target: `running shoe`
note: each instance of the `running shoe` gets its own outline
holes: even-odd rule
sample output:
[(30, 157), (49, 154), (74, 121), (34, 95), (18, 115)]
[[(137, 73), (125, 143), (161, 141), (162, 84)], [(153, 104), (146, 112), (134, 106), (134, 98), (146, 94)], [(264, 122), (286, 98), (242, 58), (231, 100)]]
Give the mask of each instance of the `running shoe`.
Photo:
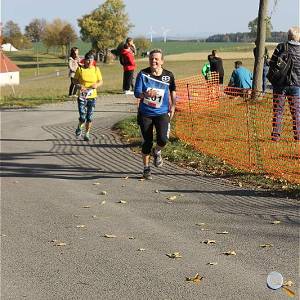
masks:
[(75, 129), (75, 133), (76, 137), (77, 137), (81, 136), (82, 132), (82, 127), (78, 126), (76, 130)]
[(86, 132), (84, 136), (84, 141), (89, 141), (90, 140), (90, 136), (89, 132)]
[(163, 160), (161, 154), (161, 150), (157, 152), (156, 152), (154, 148), (152, 151), (153, 158), (153, 162), (155, 167), (161, 167), (163, 164)]
[(149, 180), (153, 179), (152, 178), (151, 171), (150, 167), (145, 167), (143, 173), (143, 178)]

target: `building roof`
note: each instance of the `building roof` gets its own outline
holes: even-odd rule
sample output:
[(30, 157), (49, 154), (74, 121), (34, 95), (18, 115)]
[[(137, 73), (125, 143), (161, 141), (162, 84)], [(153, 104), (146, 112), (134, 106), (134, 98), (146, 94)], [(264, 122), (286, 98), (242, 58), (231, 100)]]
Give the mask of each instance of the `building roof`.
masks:
[(1, 51), (0, 52), (0, 73), (14, 72), (18, 72), (20, 71), (19, 67), (15, 64)]

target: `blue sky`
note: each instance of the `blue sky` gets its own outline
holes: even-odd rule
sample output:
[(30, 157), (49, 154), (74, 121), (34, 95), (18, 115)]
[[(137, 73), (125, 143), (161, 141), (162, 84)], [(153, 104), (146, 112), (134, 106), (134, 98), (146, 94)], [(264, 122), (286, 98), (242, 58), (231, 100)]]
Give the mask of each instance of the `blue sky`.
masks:
[[(161, 36), (164, 28), (169, 30), (168, 36), (198, 36), (200, 37), (215, 33), (220, 33), (241, 32), (248, 31), (247, 23), (258, 15), (259, 0), (187, 0), (183, 1), (167, 0), (153, 0), (149, 1), (137, 0), (124, 0), (130, 20), (135, 26), (131, 31), (131, 35), (136, 36), (149, 36), (151, 25), (155, 32), (154, 36)], [(34, 18), (43, 18), (50, 22), (57, 18), (67, 21), (72, 24), (76, 31), (78, 31), (77, 23), (77, 19), (96, 8), (104, 2), (103, 0), (2, 0), (1, 19), (3, 24), (9, 20), (16, 22), (22, 29)], [(274, 30), (279, 31), (287, 31), (290, 26), (299, 25), (299, 4), (300, 0), (279, 0), (275, 10), (273, 10), (274, 0), (269, 0), (269, 15), (272, 11), (272, 22)]]

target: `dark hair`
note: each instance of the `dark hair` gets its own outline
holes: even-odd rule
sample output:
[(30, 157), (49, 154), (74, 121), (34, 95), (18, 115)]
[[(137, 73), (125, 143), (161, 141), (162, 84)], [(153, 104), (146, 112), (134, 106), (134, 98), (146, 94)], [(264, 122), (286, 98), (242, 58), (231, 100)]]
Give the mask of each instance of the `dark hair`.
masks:
[(235, 61), (235, 66), (237, 67), (242, 65), (242, 61)]
[(212, 55), (215, 56), (217, 52), (217, 50), (215, 49), (212, 50)]
[(154, 49), (150, 51), (149, 56), (149, 58), (152, 54), (159, 53), (160, 53), (163, 60), (164, 56), (163, 53), (161, 49)]
[(87, 60), (94, 60), (95, 59), (93, 54), (92, 54), (89, 52), (88, 51), (85, 55), (84, 59)]
[(97, 60), (97, 51), (94, 49), (92, 49), (85, 54), (88, 55), (88, 54), (94, 57), (92, 58), (95, 60)]
[(125, 44), (129, 44), (132, 40), (133, 42), (133, 38), (129, 37), (127, 37)]
[(78, 50), (78, 47), (72, 47), (70, 51), (70, 58), (71, 56), (74, 60), (77, 56), (76, 53), (76, 50)]

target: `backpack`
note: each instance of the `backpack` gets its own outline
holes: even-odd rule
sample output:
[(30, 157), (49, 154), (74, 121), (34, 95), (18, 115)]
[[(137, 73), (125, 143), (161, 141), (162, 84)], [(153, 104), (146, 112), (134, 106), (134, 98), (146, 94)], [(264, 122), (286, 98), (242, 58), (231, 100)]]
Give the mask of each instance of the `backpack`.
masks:
[(122, 54), (119, 55), (119, 60), (120, 64), (124, 66), (125, 64), (124, 58)]
[(289, 85), (291, 81), (291, 71), (293, 66), (293, 62), (291, 57), (288, 52), (288, 44), (287, 42), (283, 44), (284, 49), (283, 50), (278, 56), (276, 63), (274, 63), (270, 64), (270, 67), (267, 76), (268, 79), (273, 86), (280, 86)]

